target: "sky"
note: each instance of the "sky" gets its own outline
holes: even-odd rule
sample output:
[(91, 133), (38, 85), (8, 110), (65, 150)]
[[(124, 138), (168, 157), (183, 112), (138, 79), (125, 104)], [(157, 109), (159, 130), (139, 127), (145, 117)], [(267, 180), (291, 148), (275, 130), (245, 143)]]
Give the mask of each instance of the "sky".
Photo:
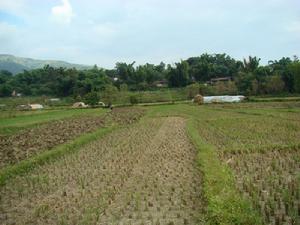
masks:
[(75, 63), (92, 65), (96, 64), (101, 67), (113, 68), (116, 62), (125, 62), (130, 63), (134, 61), (138, 64), (163, 62), (172, 64), (186, 58), (200, 55), (204, 53), (226, 53), (235, 58), (240, 60), (250, 55), (260, 57), (264, 65), (269, 60), (277, 60), (283, 57), (300, 56), (300, 0), (174, 0), (54, 0), (0, 0), (0, 54), (12, 54), (17, 56), (44, 59), (62, 60)]

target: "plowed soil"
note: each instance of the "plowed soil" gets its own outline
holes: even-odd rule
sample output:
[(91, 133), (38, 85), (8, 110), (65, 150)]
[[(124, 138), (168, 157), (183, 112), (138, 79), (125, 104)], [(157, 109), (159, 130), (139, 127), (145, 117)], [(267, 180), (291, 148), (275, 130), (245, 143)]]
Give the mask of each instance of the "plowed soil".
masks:
[(184, 119), (175, 117), (148, 119), (128, 127), (123, 128), (108, 135), (104, 138), (89, 144), (76, 153), (65, 156), (60, 160), (48, 165), (41, 166), (25, 176), (12, 180), (0, 189), (1, 198), (0, 205), (0, 221), (4, 224), (150, 224), (201, 224), (201, 213), (203, 209), (203, 203), (201, 187), (201, 176), (196, 161), (196, 151), (189, 141), (186, 135)]
[(99, 128), (109, 124), (112, 120), (113, 121), (119, 124), (129, 124), (139, 119), (143, 115), (143, 110), (136, 108), (121, 108), (119, 109), (115, 109), (111, 112), (103, 116), (83, 116), (60, 120), (40, 125), (40, 126), (24, 130), (17, 134), (9, 136), (0, 136), (0, 169), (10, 164), (13, 164), (43, 151), (48, 150), (60, 144), (62, 144), (84, 133), (92, 132)]

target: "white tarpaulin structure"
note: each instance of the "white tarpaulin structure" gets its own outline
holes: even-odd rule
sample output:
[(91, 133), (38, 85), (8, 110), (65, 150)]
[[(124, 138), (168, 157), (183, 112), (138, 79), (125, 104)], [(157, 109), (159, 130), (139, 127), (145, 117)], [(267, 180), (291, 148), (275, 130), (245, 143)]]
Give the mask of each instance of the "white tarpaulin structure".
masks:
[(29, 108), (33, 110), (42, 109), (44, 108), (43, 105), (39, 104), (29, 104), (29, 106), (28, 104)]
[(231, 96), (225, 95), (227, 96), (209, 96), (203, 97), (204, 99), (204, 103), (222, 103), (226, 102), (229, 103), (240, 102), (245, 99), (245, 96), (240, 95), (236, 96)]
[(75, 102), (72, 107), (73, 108), (86, 108), (89, 106), (87, 105), (83, 102)]

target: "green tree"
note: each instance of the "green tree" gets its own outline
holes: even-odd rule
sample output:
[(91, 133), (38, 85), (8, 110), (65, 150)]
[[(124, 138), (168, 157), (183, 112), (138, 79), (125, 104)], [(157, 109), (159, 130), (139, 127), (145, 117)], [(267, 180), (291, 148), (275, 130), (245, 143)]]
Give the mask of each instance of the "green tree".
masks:
[(229, 76), (234, 77), (242, 66), (242, 62), (236, 60), (225, 54), (211, 54), (204, 53), (206, 54), (203, 54), (199, 57), (192, 57), (187, 59), (186, 61), (188, 62), (190, 70), (189, 69), (190, 74), (190, 78), (197, 81), (206, 82), (213, 78)]
[(283, 92), (284, 88), (284, 83), (280, 76), (276, 75), (274, 76), (268, 77), (266, 84), (266, 90), (268, 94), (277, 94)]
[(118, 62), (117, 64), (116, 62), (116, 72), (118, 76), (121, 80), (127, 84), (129, 84), (133, 83), (133, 77), (135, 74), (135, 68), (132, 66), (136, 63), (134, 62), (130, 64)]
[(93, 107), (98, 104), (98, 103), (100, 99), (99, 94), (96, 92), (95, 91), (87, 93), (84, 97), (85, 103)]
[(300, 93), (300, 62), (294, 61), (296, 62), (291, 63), (288, 68), (293, 77), (294, 89), (297, 93)]
[(179, 63), (175, 63), (176, 67), (175, 68), (171, 68), (169, 73), (168, 78), (169, 86), (172, 87), (181, 87), (186, 86), (189, 80), (189, 65), (186, 61), (182, 61)]
[(8, 84), (0, 84), (0, 97), (4, 97), (11, 96), (12, 92), (13, 92), (13, 88)]
[(9, 71), (3, 70), (1, 71), (0, 72), (0, 84), (3, 84), (7, 82), (13, 78), (12, 72), (11, 74)]
[(128, 85), (126, 84), (121, 84), (119, 90), (120, 88), (120, 92), (125, 93), (128, 91)]
[(133, 105), (138, 104), (138, 99), (136, 95), (130, 95), (130, 103)]
[(116, 100), (118, 96), (118, 92), (119, 94), (117, 87), (116, 87), (112, 85), (106, 85), (104, 89), (101, 93), (101, 98), (106, 105), (110, 106), (112, 105), (115, 100), (116, 102)]
[(293, 92), (294, 90), (294, 77), (289, 67), (292, 63), (293, 61), (288, 57), (284, 57), (279, 60), (271, 61), (269, 61), (269, 66), (271, 70), (273, 75), (280, 75), (285, 84), (285, 90), (289, 92)]
[(259, 66), (259, 62), (261, 59), (256, 57), (255, 55), (255, 57), (249, 56), (248, 59), (249, 60), (245, 59), (243, 61), (243, 70), (246, 72), (251, 72), (255, 71), (258, 67)]

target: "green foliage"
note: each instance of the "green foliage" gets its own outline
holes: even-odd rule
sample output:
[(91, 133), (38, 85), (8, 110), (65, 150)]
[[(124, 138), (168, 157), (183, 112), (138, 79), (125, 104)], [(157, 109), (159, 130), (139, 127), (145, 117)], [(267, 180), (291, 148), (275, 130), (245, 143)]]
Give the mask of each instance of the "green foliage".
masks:
[(89, 70), (79, 71), (75, 69), (53, 68), (49, 66), (45, 66), (45, 67), (41, 69), (37, 69), (18, 74), (17, 75), (8, 77), (4, 80), (2, 75), (0, 76), (0, 80), (5, 81), (4, 83), (0, 84), (0, 92), (1, 96), (8, 96), (11, 94), (11, 90), (16, 90), (17, 92), (27, 96), (38, 96), (43, 95), (64, 97), (65, 96), (75, 96), (80, 95), (82, 96), (89, 92), (94, 91), (99, 91), (104, 88), (104, 86), (111, 83), (110, 79), (106, 76), (103, 70), (95, 68)]
[[(297, 68), (298, 59), (283, 58), (277, 61), (269, 61), (269, 65), (263, 66), (259, 65), (260, 59), (256, 57), (250, 57), (242, 61), (236, 60), (225, 54), (202, 54), (201, 56), (188, 58), (187, 60), (182, 60), (173, 66), (169, 65), (166, 66), (163, 62), (157, 65), (147, 63), (143, 65), (135, 66), (135, 62), (129, 64), (120, 62), (116, 63), (115, 69), (105, 70), (95, 66), (91, 69), (82, 70), (61, 68), (54, 68), (50, 66), (45, 66), (44, 68), (25, 71), (14, 76), (10, 73), (6, 71), (0, 71), (0, 97), (10, 96), (14, 90), (26, 96), (39, 96), (43, 95), (60, 97), (73, 96), (84, 96), (90, 92), (103, 92), (108, 84), (119, 88), (120, 92), (131, 91), (147, 91), (161, 89), (163, 87), (156, 87), (158, 83), (168, 82), (168, 86), (172, 88), (179, 87), (185, 87), (196, 82), (204, 84), (209, 84), (212, 78), (230, 77), (233, 81), (228, 83), (224, 82), (214, 86), (201, 87), (202, 94), (214, 95), (231, 94), (259, 95), (266, 94), (292, 93), (297, 90), (299, 93), (299, 83)], [(191, 94), (187, 96), (191, 99)]]
[(242, 224), (248, 225), (257, 224), (262, 224), (261, 220), (256, 211), (254, 210), (249, 202), (241, 197), (235, 185), (233, 176), (228, 168), (219, 161), (214, 148), (202, 142), (198, 132), (193, 123), (196, 120), (191, 120), (188, 125), (188, 131), (192, 141), (199, 150), (198, 159), (199, 164), (204, 176), (204, 191), (208, 201), (207, 210), (207, 216), (206, 220), (208, 224), (216, 225), (217, 224), (237, 225)]
[(200, 94), (200, 84), (196, 83), (189, 85), (186, 87), (187, 92), (187, 96), (189, 100), (190, 99), (194, 98), (195, 95)]
[(269, 65), (268, 67), (272, 70), (274, 74), (277, 74), (282, 77), (283, 82), (284, 80), (285, 85), (285, 89), (289, 92), (293, 92), (294, 90), (294, 79), (293, 75), (290, 70), (290, 65), (292, 62), (293, 61), (289, 58), (287, 58), (283, 57), (282, 59), (273, 61), (269, 61)]
[(100, 97), (99, 99), (99, 94), (97, 92), (93, 91), (94, 92), (87, 93), (84, 97), (85, 103), (89, 105), (94, 106), (98, 104)]
[(275, 94), (280, 93), (284, 91), (284, 83), (280, 76), (276, 75), (278, 76), (274, 75), (276, 76), (272, 76), (268, 77), (268, 82), (266, 84), (266, 92), (271, 94)]
[(249, 56), (247, 61), (247, 59), (244, 59), (243, 62), (243, 70), (246, 72), (253, 72), (258, 68), (259, 64), (260, 58)]
[(0, 97), (10, 96), (12, 93), (13, 89), (11, 85), (10, 83), (9, 85), (9, 81), (12, 79), (12, 74), (10, 72), (2, 70), (1, 72), (0, 70)]
[(190, 79), (194, 79), (194, 80), (202, 82), (206, 82), (213, 78), (219, 77), (223, 77), (234, 76), (241, 67), (241, 62), (235, 60), (229, 56), (225, 54), (214, 54), (210, 55), (205, 53), (206, 54), (203, 54), (199, 57), (192, 57), (186, 60), (187, 61), (189, 65), (189, 69)]
[(300, 93), (300, 62), (298, 61), (297, 61), (293, 62), (293, 63), (289, 65), (289, 70), (292, 75), (294, 83), (294, 90), (298, 93)]
[(168, 76), (169, 86), (172, 87), (180, 87), (185, 86), (188, 84), (189, 80), (189, 65), (186, 61), (182, 61), (179, 63), (175, 63), (176, 67), (174, 68), (171, 67)]
[(124, 93), (128, 91), (128, 85), (124, 83), (125, 84), (121, 84), (119, 89), (120, 91), (120, 92)]
[(118, 98), (118, 90), (115, 86), (111, 85), (107, 85), (101, 93), (101, 98), (105, 104), (110, 106), (111, 105), (112, 105), (114, 101)]
[(130, 103), (133, 105), (138, 104), (138, 99), (135, 95), (131, 95), (130, 98)]
[(153, 87), (154, 82), (160, 80), (164, 79), (165, 75), (165, 64), (161, 63), (157, 66), (153, 64), (146, 63), (145, 65), (140, 65), (135, 68), (133, 66), (135, 62), (134, 62), (130, 64), (122, 63), (117, 63), (116, 66), (116, 75), (121, 80), (117, 82), (119, 83), (126, 84), (129, 88), (129, 89), (133, 91), (140, 90), (145, 90), (150, 88)]

